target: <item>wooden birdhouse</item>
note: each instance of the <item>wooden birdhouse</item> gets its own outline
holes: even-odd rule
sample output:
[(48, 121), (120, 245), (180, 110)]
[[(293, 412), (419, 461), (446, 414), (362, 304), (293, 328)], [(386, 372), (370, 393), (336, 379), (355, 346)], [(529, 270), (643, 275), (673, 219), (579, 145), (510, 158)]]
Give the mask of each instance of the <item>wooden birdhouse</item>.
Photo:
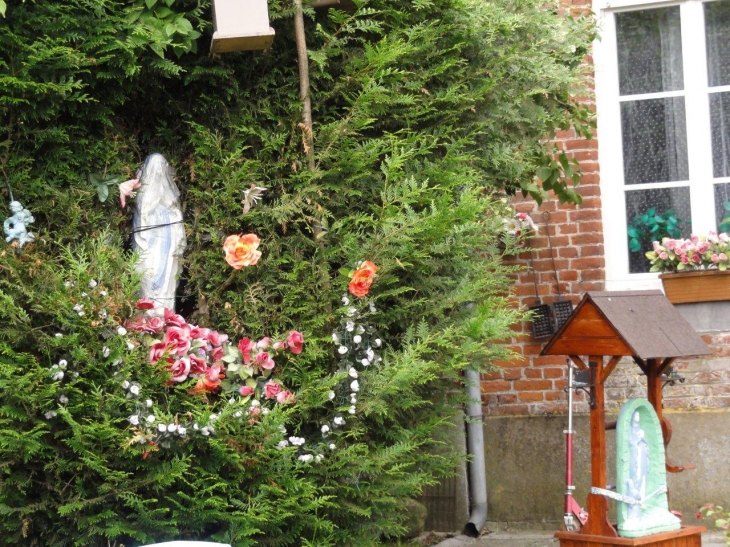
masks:
[[(605, 382), (620, 360), (626, 357), (631, 358), (647, 377), (647, 398), (660, 420), (665, 446), (671, 438), (671, 425), (662, 412), (662, 400), (663, 374), (676, 358), (711, 354), (709, 348), (660, 291), (627, 291), (623, 292), (589, 292), (542, 351), (542, 355), (566, 355), (581, 369), (589, 371), (591, 452), (591, 493), (587, 499), (588, 519), (579, 532), (559, 532), (560, 547), (607, 547), (614, 545), (629, 547), (701, 547), (700, 535), (704, 528), (697, 526), (684, 526), (679, 530), (635, 538), (618, 537), (617, 530), (608, 519), (608, 500), (599, 493), (606, 490), (606, 429), (613, 427), (605, 422)], [(675, 465), (666, 459), (666, 471), (677, 473), (695, 467)]]
[(275, 33), (274, 29), (269, 26), (268, 9), (267, 0), (213, 0), (214, 33), (212, 38), (211, 53), (220, 53), (237, 51), (260, 50), (266, 49), (271, 46)]

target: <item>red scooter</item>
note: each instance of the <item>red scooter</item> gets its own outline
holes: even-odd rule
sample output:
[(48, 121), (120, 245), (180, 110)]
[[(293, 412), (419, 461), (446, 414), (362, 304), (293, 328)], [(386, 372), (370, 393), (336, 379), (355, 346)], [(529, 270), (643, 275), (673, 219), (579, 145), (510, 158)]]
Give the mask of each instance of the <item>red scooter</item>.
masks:
[(576, 531), (587, 522), (588, 514), (576, 501), (573, 496), (573, 492), (576, 488), (573, 484), (572, 463), (573, 433), (573, 391), (577, 389), (588, 387), (588, 383), (575, 380), (574, 375), (575, 366), (569, 358), (566, 361), (569, 370), (567, 391), (568, 397), (568, 428), (564, 432), (566, 436), (566, 479), (564, 513), (564, 527), (565, 531)]

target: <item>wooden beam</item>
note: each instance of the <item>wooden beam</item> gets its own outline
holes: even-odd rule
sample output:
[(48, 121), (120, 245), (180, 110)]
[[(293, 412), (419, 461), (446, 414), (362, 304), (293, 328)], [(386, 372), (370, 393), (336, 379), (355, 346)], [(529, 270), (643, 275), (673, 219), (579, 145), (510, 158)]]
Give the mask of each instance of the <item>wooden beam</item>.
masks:
[(645, 375), (647, 374), (647, 365), (645, 361), (639, 357), (637, 356), (632, 356), (632, 357), (635, 362), (640, 368)]
[(623, 356), (613, 356), (604, 368), (603, 375), (600, 382), (604, 383), (608, 377), (613, 371)]
[(589, 367), (581, 360), (580, 356), (576, 355), (570, 355), (569, 357), (574, 364), (581, 370), (585, 370)]

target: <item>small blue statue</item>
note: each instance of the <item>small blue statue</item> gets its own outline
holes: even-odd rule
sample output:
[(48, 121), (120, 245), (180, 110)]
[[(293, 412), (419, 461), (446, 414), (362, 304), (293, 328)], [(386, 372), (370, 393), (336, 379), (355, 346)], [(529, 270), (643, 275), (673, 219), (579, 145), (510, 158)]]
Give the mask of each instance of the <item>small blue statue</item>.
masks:
[(20, 202), (14, 200), (10, 202), (10, 209), (13, 215), (4, 220), (4, 231), (6, 235), (6, 242), (10, 243), (17, 238), (20, 249), (23, 245), (34, 240), (35, 236), (33, 233), (27, 231), (26, 226), (34, 222), (34, 218), (29, 210), (25, 209)]

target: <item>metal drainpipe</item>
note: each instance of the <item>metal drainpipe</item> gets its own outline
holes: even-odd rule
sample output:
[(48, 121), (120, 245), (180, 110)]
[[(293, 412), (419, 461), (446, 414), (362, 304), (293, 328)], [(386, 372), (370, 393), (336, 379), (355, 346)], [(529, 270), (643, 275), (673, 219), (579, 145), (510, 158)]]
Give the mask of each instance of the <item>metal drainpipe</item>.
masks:
[(463, 530), (463, 534), (472, 537), (478, 537), (485, 523), (487, 515), (487, 498), (486, 469), (484, 447), (484, 441), (480, 384), (480, 375), (478, 371), (465, 369), (464, 373), (466, 394), (467, 394), (466, 415), (468, 421), (466, 425), (467, 443), (467, 451), (470, 458), (469, 469), (469, 486), (471, 510), (470, 518)]

